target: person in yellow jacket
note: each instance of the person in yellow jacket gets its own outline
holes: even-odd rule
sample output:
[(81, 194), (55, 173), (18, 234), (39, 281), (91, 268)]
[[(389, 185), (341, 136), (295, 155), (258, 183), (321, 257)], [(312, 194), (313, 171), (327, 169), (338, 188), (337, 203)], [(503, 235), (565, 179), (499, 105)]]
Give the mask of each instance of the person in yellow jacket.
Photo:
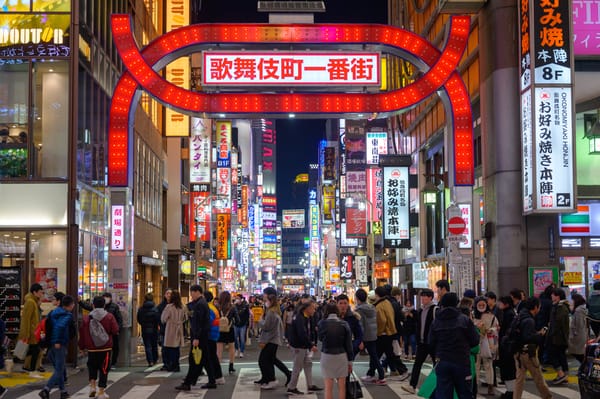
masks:
[(387, 291), (384, 287), (380, 286), (375, 289), (376, 302), (375, 303), (377, 326), (377, 335), (376, 346), (377, 354), (380, 359), (384, 353), (386, 356), (387, 362), (390, 369), (390, 375), (400, 375), (395, 364), (395, 356), (392, 343), (393, 337), (397, 332), (395, 324), (395, 315), (393, 307), (391, 303), (387, 298)]
[[(38, 365), (38, 360), (41, 350), (35, 335), (35, 331), (40, 321), (40, 301), (43, 294), (43, 289), (41, 285), (37, 283), (31, 285), (29, 292), (25, 297), (24, 305), (21, 317), (18, 339), (23, 341), (29, 345), (27, 356), (27, 358), (23, 367), (23, 370), (30, 372), (35, 372), (36, 365)], [(28, 363), (30, 367), (25, 367)]]

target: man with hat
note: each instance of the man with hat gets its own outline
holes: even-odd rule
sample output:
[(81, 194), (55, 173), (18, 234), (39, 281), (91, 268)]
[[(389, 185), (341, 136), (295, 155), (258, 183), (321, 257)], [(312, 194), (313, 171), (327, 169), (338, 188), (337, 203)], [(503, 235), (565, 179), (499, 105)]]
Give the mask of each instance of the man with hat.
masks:
[(435, 393), (435, 398), (451, 398), (455, 389), (459, 399), (471, 399), (473, 395), (471, 385), (472, 377), (470, 363), (470, 350), (479, 344), (479, 335), (471, 319), (465, 315), (456, 307), (459, 302), (457, 294), (449, 291), (440, 300), (441, 309), (432, 323), (429, 334), (429, 345), (438, 360), (436, 367), (437, 383)]
[(409, 385), (403, 385), (402, 388), (409, 393), (415, 394), (422, 366), (429, 355), (435, 365), (435, 355), (428, 343), (428, 338), (431, 325), (434, 319), (434, 314), (437, 308), (433, 301), (434, 294), (433, 290), (427, 288), (420, 291), (421, 307), (417, 313), (416, 322), (417, 348)]

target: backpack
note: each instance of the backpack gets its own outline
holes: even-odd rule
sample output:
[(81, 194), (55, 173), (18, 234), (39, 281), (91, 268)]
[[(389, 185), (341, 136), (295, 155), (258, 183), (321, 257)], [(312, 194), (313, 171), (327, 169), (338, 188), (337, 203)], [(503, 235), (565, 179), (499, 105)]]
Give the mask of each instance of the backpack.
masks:
[(227, 316), (221, 316), (219, 320), (219, 332), (223, 332), (225, 333), (229, 332), (231, 327), (231, 323)]
[(50, 347), (50, 343), (52, 332), (52, 320), (50, 319), (51, 311), (45, 318), (40, 321), (37, 326), (34, 332), (34, 335), (38, 343), (41, 348), (46, 348)]
[(515, 354), (519, 352), (523, 346), (521, 342), (520, 318), (518, 314), (517, 314), (510, 325), (502, 339), (501, 344), (510, 354)]
[(90, 316), (89, 331), (93, 342), (95, 347), (101, 347), (105, 345), (109, 340), (109, 336), (105, 329), (99, 320), (97, 320)]

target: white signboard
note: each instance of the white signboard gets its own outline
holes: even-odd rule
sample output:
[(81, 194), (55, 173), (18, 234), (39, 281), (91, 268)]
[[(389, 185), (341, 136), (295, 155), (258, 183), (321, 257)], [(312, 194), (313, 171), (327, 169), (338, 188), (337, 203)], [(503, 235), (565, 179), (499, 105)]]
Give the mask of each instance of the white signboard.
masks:
[(465, 223), (465, 229), (461, 235), (464, 238), (459, 242), (459, 247), (463, 249), (467, 249), (472, 247), (472, 219), (471, 204), (458, 204), (461, 211), (461, 217)]
[(379, 155), (388, 154), (387, 132), (367, 132), (366, 135), (366, 163), (369, 165), (379, 165)]
[(467, 289), (474, 289), (474, 282), (473, 265), (471, 257), (465, 257), (461, 262), (456, 264), (456, 270), (458, 274), (458, 278), (460, 282), (461, 292)]
[(541, 211), (558, 211), (562, 212), (574, 209), (573, 142), (572, 101), (572, 89), (568, 87), (536, 87), (534, 103), (534, 128), (535, 176), (536, 210)]
[(368, 258), (364, 254), (359, 256), (355, 256), (355, 261), (356, 279), (359, 285), (366, 285), (368, 282)]
[(366, 52), (263, 52), (241, 51), (236, 52), (204, 51), (203, 56), (203, 66), (202, 85), (234, 86), (238, 85), (247, 86), (281, 85), (344, 86), (352, 85), (369, 86), (380, 86), (380, 53)]
[(111, 250), (124, 250), (125, 248), (124, 243), (125, 239), (124, 230), (124, 211), (125, 213), (124, 206), (120, 205), (113, 205), (111, 208)]
[(363, 193), (366, 192), (366, 171), (346, 171), (346, 191), (350, 193), (353, 192), (359, 192)]
[(191, 121), (192, 123), (190, 142), (189, 149), (190, 153), (189, 157), (190, 171), (190, 183), (210, 183), (211, 179), (210, 159), (211, 151), (211, 119), (206, 119), (193, 117)]
[(409, 168), (400, 166), (385, 166), (383, 169), (383, 191), (384, 197), (383, 220), (383, 229), (384, 247), (389, 248), (397, 248), (406, 245), (410, 245), (409, 206), (410, 208), (409, 183)]
[(304, 209), (291, 209), (289, 210), (282, 210), (282, 227), (287, 229), (292, 228), (305, 228), (305, 213)]
[(413, 288), (429, 288), (428, 274), (428, 270), (425, 266), (425, 264), (420, 262), (412, 263), (412, 278)]
[(523, 163), (522, 161), (522, 176), (523, 198), (523, 212), (527, 213), (533, 210), (533, 190), (534, 186), (533, 163), (532, 115), (531, 105), (532, 107), (531, 90), (529, 89), (522, 94), (521, 101), (521, 134), (522, 142), (521, 146)]
[(347, 231), (346, 224), (347, 223), (341, 223), (340, 226), (340, 246), (343, 247), (358, 247), (359, 243), (359, 239), (357, 238), (349, 238), (348, 239), (346, 229)]

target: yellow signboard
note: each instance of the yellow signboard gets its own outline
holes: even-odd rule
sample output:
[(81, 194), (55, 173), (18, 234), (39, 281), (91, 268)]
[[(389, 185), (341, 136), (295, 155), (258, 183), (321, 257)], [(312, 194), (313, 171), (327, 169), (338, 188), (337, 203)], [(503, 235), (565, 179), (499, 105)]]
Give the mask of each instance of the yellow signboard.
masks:
[(568, 286), (573, 285), (579, 285), (583, 284), (583, 276), (582, 272), (571, 272), (565, 271), (563, 276), (564, 284), (564, 285)]
[(225, 213), (220, 213), (216, 215), (216, 238), (217, 242), (216, 253), (216, 258), (219, 260), (225, 260), (231, 258), (231, 244), (230, 240), (231, 226), (231, 214)]

